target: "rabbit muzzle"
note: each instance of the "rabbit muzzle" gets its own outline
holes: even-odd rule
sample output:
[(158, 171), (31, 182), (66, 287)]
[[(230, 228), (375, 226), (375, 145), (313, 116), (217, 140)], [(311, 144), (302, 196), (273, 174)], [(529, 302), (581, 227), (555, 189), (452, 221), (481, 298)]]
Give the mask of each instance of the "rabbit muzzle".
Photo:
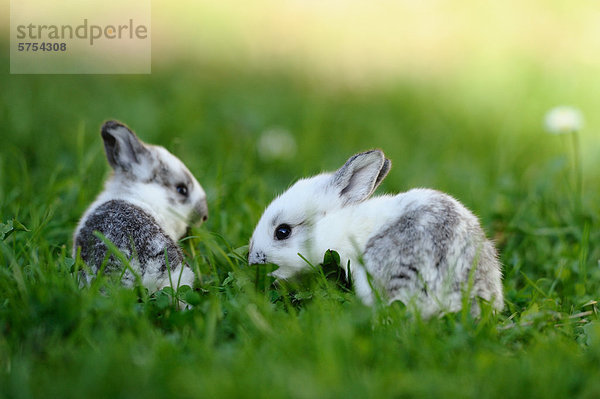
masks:
[(267, 263), (267, 258), (266, 254), (262, 251), (253, 251), (251, 247), (248, 258), (248, 262), (250, 265), (257, 264), (263, 264)]
[(201, 222), (205, 222), (208, 218), (208, 206), (206, 200), (207, 199), (202, 199), (195, 205), (192, 213), (191, 220), (191, 224), (197, 224)]

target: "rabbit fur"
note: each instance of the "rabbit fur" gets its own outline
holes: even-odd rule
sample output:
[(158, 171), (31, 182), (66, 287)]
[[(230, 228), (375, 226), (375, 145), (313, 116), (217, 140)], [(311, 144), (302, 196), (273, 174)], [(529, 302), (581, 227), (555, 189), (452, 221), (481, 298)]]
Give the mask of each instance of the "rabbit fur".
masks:
[[(104, 144), (106, 156), (113, 172), (106, 182), (104, 189), (85, 212), (75, 231), (73, 252), (74, 258), (80, 250), (80, 256), (90, 269), (81, 271), (82, 279), (89, 284), (106, 260), (105, 273), (123, 273), (123, 283), (127, 286), (134, 285), (137, 273), (144, 286), (152, 290), (171, 285), (193, 285), (194, 274), (184, 261), (183, 254), (177, 242), (185, 233), (189, 225), (206, 220), (208, 213), (205, 191), (182, 162), (163, 147), (145, 144), (125, 125), (117, 121), (108, 121), (101, 127), (101, 134)], [(106, 259), (108, 247), (94, 234), (99, 231), (126, 256), (133, 271), (123, 269), (124, 265), (112, 254)]]
[(503, 309), (503, 295), (501, 277), (501, 267), (494, 244), (487, 239), (477, 218), (465, 207), (453, 197), (432, 189), (415, 189), (395, 195), (371, 196), (390, 170), (392, 164), (379, 149), (353, 155), (336, 173), (325, 173), (297, 182), (272, 202), (265, 210), (253, 233), (249, 247), (249, 264), (273, 263), (280, 267), (272, 273), (276, 278), (285, 279), (311, 267), (299, 254), (313, 265), (319, 264), (328, 249), (339, 252), (342, 266), (349, 264), (357, 296), (366, 304), (372, 304), (376, 298), (374, 290), (389, 302), (398, 300), (418, 310), (423, 317), (459, 311), (467, 292), (473, 316), (480, 313), (476, 297), (489, 301), (495, 310)]

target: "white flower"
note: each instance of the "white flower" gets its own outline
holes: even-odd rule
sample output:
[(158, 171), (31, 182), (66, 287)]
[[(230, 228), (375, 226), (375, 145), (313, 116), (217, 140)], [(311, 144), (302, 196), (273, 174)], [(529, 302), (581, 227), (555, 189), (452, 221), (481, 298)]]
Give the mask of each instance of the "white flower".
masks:
[(546, 113), (544, 120), (545, 127), (548, 132), (554, 134), (561, 134), (570, 133), (581, 130), (583, 126), (583, 117), (580, 111), (574, 107), (566, 106), (559, 106), (552, 109)]
[(257, 143), (257, 147), (260, 158), (264, 160), (279, 160), (292, 158), (296, 152), (296, 142), (293, 135), (287, 130), (283, 128), (276, 127), (268, 129), (262, 133)]

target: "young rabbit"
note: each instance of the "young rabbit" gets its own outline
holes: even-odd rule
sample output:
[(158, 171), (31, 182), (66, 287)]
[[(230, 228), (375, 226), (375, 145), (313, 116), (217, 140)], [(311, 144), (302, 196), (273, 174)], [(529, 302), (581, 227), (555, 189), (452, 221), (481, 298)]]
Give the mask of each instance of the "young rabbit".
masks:
[(366, 305), (374, 302), (373, 287), (390, 301), (400, 300), (407, 305), (416, 307), (424, 318), (461, 310), (465, 291), (470, 295), (472, 314), (477, 315), (480, 311), (475, 298), (480, 297), (490, 302), (497, 311), (503, 309), (503, 296), (500, 265), (494, 245), (486, 238), (477, 218), (458, 201), (446, 194), (430, 189), (414, 189), (402, 194), (370, 197), (391, 169), (391, 163), (379, 149), (353, 155), (336, 173), (326, 173), (298, 181), (268, 206), (255, 229), (249, 246), (249, 264), (275, 263), (280, 267), (272, 273), (275, 277), (285, 279), (310, 267), (301, 255), (314, 265), (321, 263), (326, 250), (331, 249), (339, 252), (344, 268), (350, 260), (350, 270), (357, 295)]
[[(188, 225), (207, 218), (208, 214), (205, 191), (181, 161), (162, 147), (145, 144), (125, 125), (116, 121), (108, 121), (100, 128), (108, 162), (114, 171), (105, 184), (104, 189), (83, 215), (74, 234), (73, 256), (80, 249), (82, 258), (92, 271), (93, 276), (82, 270), (82, 277), (89, 283), (98, 272), (107, 255), (107, 246), (93, 234), (97, 230), (109, 240), (128, 258), (131, 268), (141, 279), (143, 285), (152, 290), (162, 288), (172, 283), (175, 288), (179, 285), (192, 285), (195, 273), (184, 263), (183, 254), (176, 242), (185, 234)], [(107, 260), (104, 272), (123, 273), (123, 284), (133, 286), (136, 276), (111, 254)]]

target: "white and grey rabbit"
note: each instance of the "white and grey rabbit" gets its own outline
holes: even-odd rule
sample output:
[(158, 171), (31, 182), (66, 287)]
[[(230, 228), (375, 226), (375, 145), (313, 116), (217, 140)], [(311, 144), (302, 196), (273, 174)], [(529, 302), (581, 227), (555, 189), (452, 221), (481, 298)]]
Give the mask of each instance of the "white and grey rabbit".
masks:
[(481, 312), (475, 299), (479, 297), (489, 301), (496, 310), (503, 309), (503, 294), (501, 278), (501, 268), (494, 245), (486, 238), (477, 218), (459, 202), (447, 194), (429, 189), (415, 189), (395, 195), (371, 196), (390, 170), (392, 164), (379, 149), (353, 155), (336, 173), (326, 173), (298, 181), (268, 206), (255, 229), (249, 245), (249, 264), (274, 263), (280, 267), (272, 273), (275, 277), (285, 279), (311, 267), (298, 254), (302, 254), (313, 266), (320, 263), (326, 250), (331, 249), (340, 253), (342, 267), (349, 263), (355, 291), (365, 304), (372, 304), (374, 299), (373, 287), (389, 301), (399, 300), (407, 305), (416, 307), (424, 318), (461, 310), (465, 291), (470, 293), (472, 315)]
[[(152, 290), (168, 286), (193, 285), (194, 273), (184, 262), (183, 254), (177, 242), (185, 233), (190, 224), (206, 220), (208, 215), (206, 195), (203, 189), (183, 163), (163, 147), (145, 144), (125, 125), (116, 121), (109, 121), (102, 124), (101, 133), (108, 162), (114, 171), (105, 184), (104, 189), (83, 215), (75, 231), (73, 253), (75, 257), (79, 247), (81, 257), (93, 274), (82, 271), (82, 277), (89, 283), (98, 272), (107, 255), (107, 246), (93, 234), (98, 231), (114, 244), (128, 259), (131, 267), (141, 279), (144, 286)], [(104, 269), (104, 273), (123, 273), (123, 283), (127, 286), (133, 286), (136, 276), (120, 262), (114, 255), (110, 254)]]

